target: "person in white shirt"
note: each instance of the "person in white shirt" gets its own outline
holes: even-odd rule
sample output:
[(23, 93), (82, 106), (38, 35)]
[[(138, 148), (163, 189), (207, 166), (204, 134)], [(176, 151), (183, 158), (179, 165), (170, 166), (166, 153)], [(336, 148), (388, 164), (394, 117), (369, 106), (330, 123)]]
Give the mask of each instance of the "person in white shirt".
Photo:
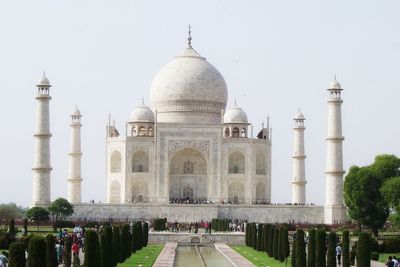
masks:
[(393, 267), (399, 267), (399, 263), (396, 257), (397, 256), (393, 256), (392, 263), (393, 261)]

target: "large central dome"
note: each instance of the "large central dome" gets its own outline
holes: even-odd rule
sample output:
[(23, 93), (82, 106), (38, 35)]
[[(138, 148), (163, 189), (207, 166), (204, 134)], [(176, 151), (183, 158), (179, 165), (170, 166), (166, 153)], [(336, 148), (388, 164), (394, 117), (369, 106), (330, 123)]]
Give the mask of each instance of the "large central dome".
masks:
[(153, 108), (157, 111), (157, 122), (197, 124), (221, 124), (221, 110), (225, 109), (227, 101), (227, 87), (225, 81), (220, 72), (203, 57), (196, 52), (190, 44), (183, 53), (175, 58), (161, 69), (155, 77), (152, 83), (151, 90), (151, 100)]

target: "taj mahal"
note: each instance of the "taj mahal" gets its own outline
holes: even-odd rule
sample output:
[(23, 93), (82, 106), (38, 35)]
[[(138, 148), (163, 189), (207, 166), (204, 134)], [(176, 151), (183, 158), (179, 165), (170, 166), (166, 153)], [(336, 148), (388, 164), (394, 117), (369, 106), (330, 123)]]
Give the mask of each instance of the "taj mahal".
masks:
[[(119, 129), (110, 121), (106, 127), (106, 162), (105, 166), (106, 192), (106, 203), (81, 203), (81, 186), (86, 186), (81, 177), (81, 139), (82, 115), (77, 108), (72, 112), (70, 126), (71, 136), (68, 156), (69, 162), (68, 183), (68, 200), (73, 203), (75, 212), (73, 218), (115, 219), (161, 218), (182, 221), (210, 220), (214, 218), (235, 218), (263, 222), (286, 222), (291, 221), (329, 224), (346, 221), (346, 209), (343, 202), (343, 157), (342, 146), (343, 140), (341, 124), (342, 87), (336, 79), (327, 87), (327, 152), (325, 173), (326, 185), (324, 206), (307, 205), (306, 192), (305, 117), (300, 111), (293, 116), (293, 148), (292, 205), (271, 205), (271, 164), (271, 129), (268, 122), (257, 129), (252, 125), (243, 109), (236, 104), (228, 107), (228, 88), (221, 73), (193, 48), (190, 29), (187, 46), (182, 53), (176, 56), (155, 75), (150, 90), (151, 102), (148, 106), (143, 102), (132, 111), (124, 129)], [(37, 84), (36, 128), (34, 133), (35, 149), (33, 170), (33, 194), (32, 205), (48, 205), (51, 200), (50, 184), (51, 180), (50, 147), (51, 133), (49, 119), (50, 114), (51, 86), (48, 78), (44, 75)]]

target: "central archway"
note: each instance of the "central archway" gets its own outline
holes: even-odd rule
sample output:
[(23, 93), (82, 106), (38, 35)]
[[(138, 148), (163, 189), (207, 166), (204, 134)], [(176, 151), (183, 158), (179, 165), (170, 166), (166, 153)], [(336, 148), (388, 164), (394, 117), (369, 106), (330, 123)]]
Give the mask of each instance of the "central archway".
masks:
[(184, 200), (196, 201), (201, 200), (207, 200), (207, 160), (201, 152), (193, 148), (184, 148), (172, 156), (169, 166), (169, 197), (171, 201)]

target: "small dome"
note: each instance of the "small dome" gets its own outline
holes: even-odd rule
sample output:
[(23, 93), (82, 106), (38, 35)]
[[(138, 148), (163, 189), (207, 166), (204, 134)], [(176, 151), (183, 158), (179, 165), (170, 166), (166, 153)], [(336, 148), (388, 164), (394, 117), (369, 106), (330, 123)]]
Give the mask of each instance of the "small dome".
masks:
[(74, 116), (81, 116), (81, 113), (77, 107), (75, 107), (75, 109), (72, 114)]
[(131, 112), (129, 121), (132, 122), (155, 122), (154, 114), (152, 110), (148, 107), (145, 105), (143, 104), (137, 107)]
[(341, 85), (336, 79), (336, 75), (334, 78), (334, 79), (330, 84), (328, 89), (333, 89), (342, 90)]
[(51, 86), (49, 80), (45, 75), (43, 72), (43, 75), (39, 81), (38, 80), (37, 86), (46, 86), (50, 87)]
[(239, 107), (235, 105), (234, 107), (228, 109), (224, 115), (224, 122), (225, 124), (229, 123), (233, 123), (248, 124), (247, 114)]
[(305, 120), (305, 118), (303, 114), (303, 113), (300, 112), (300, 110), (295, 114), (294, 119), (295, 120)]

